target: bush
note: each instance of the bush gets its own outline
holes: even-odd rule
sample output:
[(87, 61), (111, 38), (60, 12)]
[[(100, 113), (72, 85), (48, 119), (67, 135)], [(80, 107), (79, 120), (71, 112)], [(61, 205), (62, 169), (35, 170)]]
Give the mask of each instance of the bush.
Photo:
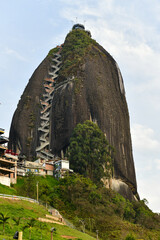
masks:
[(126, 236), (125, 240), (136, 240), (134, 236), (131, 234), (130, 234)]
[[(99, 229), (99, 237), (102, 239), (122, 239), (122, 236), (126, 236), (126, 239), (130, 240), (134, 240), (135, 238), (132, 234), (126, 235), (130, 232), (137, 234), (142, 231), (142, 227), (148, 229), (143, 231), (145, 232), (141, 236), (144, 240), (150, 233), (152, 238), (155, 233), (158, 240), (158, 231), (156, 234), (154, 229), (158, 230), (160, 226), (160, 218), (159, 214), (155, 214), (145, 205), (144, 201), (130, 202), (115, 192), (110, 189), (107, 189), (101, 185), (97, 186), (92, 180), (81, 175), (74, 173), (74, 174), (66, 176), (58, 181), (50, 176), (43, 177), (30, 175), (18, 180), (18, 184), (15, 186), (20, 195), (22, 195), (22, 190), (24, 195), (30, 194), (34, 198), (37, 180), (39, 183), (39, 199), (59, 210), (60, 212), (66, 219), (71, 220), (75, 227), (79, 229), (82, 227), (82, 222), (84, 223), (86, 232), (92, 232), (93, 236), (96, 230)], [(20, 209), (14, 210), (14, 215), (23, 217), (24, 212), (23, 205)], [(29, 216), (35, 218), (35, 211)], [(27, 184), (33, 186), (30, 189), (26, 186)], [(0, 209), (5, 211), (5, 205)], [(6, 225), (6, 231), (9, 226)]]
[(65, 77), (72, 76), (82, 63), (84, 57), (87, 53), (89, 49), (89, 46), (97, 44), (96, 43), (96, 42), (88, 36), (88, 34), (84, 31), (78, 29), (70, 32), (66, 37), (65, 42), (62, 49), (62, 63), (63, 61), (62, 67), (59, 73), (60, 78), (61, 77), (63, 76)]

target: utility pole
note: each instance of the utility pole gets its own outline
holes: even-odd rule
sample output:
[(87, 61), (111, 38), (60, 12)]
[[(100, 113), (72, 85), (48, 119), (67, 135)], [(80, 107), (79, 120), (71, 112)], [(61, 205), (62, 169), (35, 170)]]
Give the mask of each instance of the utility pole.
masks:
[(98, 238), (98, 230), (96, 230), (97, 235), (96, 240), (100, 240)]
[(38, 201), (38, 183), (39, 183), (38, 181), (36, 187), (37, 185), (37, 203)]
[(23, 232), (19, 232), (18, 239), (18, 240), (22, 240)]
[(51, 229), (51, 240), (53, 240), (53, 232), (56, 232), (56, 230), (53, 226)]

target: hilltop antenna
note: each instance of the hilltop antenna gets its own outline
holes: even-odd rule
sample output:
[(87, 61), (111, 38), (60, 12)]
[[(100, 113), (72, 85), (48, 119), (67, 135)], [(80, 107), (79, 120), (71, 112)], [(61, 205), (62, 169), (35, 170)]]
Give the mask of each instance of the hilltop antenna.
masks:
[(72, 21), (71, 19), (72, 26), (73, 28), (74, 23), (73, 19)]
[(85, 26), (86, 20), (84, 20), (84, 28)]
[(78, 23), (78, 17), (76, 17), (76, 23)]

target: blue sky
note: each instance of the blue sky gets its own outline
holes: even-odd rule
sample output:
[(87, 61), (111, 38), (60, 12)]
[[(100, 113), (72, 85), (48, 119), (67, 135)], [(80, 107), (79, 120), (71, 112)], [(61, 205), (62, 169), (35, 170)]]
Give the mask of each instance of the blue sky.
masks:
[(0, 127), (5, 128), (8, 134), (13, 113), (28, 81), (34, 71), (47, 54), (50, 49), (64, 42), (65, 36), (71, 29), (76, 20), (81, 23), (85, 23), (86, 28), (90, 30), (93, 38), (103, 46), (116, 60), (121, 70), (124, 81), (130, 117), (134, 158), (136, 170), (138, 189), (141, 199), (146, 198), (149, 202), (149, 207), (156, 212), (160, 212), (160, 188), (158, 188), (160, 180), (160, 99), (160, 9), (160, 2), (156, 0), (75, 0), (77, 1), (70, 0), (7, 0), (1, 1), (0, 14), (0, 84), (1, 88), (0, 103)]

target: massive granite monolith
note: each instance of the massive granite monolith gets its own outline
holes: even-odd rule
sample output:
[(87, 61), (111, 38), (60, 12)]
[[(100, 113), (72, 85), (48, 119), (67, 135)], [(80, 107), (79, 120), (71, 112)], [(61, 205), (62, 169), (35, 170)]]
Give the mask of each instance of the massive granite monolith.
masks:
[(89, 32), (80, 27), (75, 27), (67, 36), (64, 44), (53, 49), (34, 72), (19, 102), (16, 110), (14, 114), (10, 130), (10, 136), (9, 149), (15, 151), (19, 151), (21, 155), (24, 155), (33, 160), (36, 156), (48, 159), (63, 152), (67, 149), (73, 130), (77, 123), (82, 123), (87, 119), (96, 122), (105, 135), (109, 143), (115, 148), (114, 169), (114, 174), (113, 178), (110, 182), (112, 188), (131, 200), (138, 198), (136, 181), (132, 150), (131, 138), (130, 134), (129, 115), (125, 95), (123, 80), (120, 71), (116, 62), (106, 50), (92, 39)]

